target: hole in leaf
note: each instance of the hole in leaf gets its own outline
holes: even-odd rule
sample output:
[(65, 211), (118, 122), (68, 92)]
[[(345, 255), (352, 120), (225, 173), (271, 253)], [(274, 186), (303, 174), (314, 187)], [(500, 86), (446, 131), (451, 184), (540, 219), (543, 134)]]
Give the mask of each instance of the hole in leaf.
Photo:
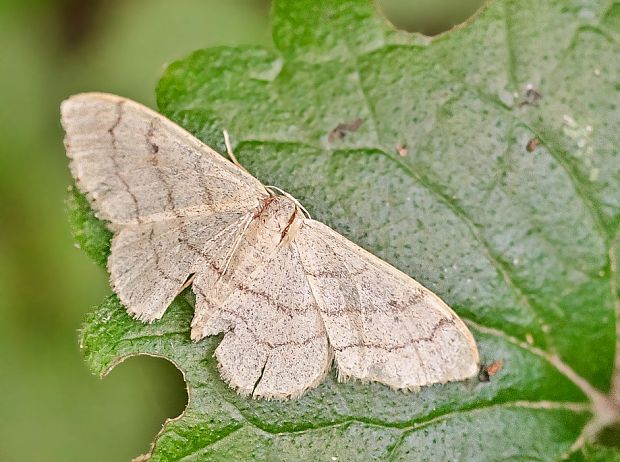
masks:
[[(103, 380), (106, 386), (123, 389), (122, 408), (118, 410), (118, 427), (109, 431), (121, 437), (133, 438), (134, 451), (129, 456), (134, 457), (141, 453), (146, 453), (166, 419), (172, 419), (182, 414), (187, 406), (188, 398), (182, 373), (169, 361), (165, 359), (143, 355), (129, 357), (121, 363), (115, 366)], [(120, 403), (99, 403), (100, 405), (116, 407)], [(123, 387), (118, 387), (120, 381)]]
[(448, 30), (468, 19), (484, 4), (484, 0), (374, 0), (377, 6), (386, 19), (398, 29), (410, 32), (417, 32), (427, 35), (435, 35)]

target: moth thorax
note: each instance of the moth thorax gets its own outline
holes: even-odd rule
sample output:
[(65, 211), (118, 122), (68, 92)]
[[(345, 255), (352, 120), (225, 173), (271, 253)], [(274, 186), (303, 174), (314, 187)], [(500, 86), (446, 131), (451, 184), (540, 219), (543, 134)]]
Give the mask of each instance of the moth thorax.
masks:
[(265, 227), (269, 228), (274, 234), (279, 234), (281, 242), (291, 242), (297, 233), (302, 223), (303, 215), (293, 200), (284, 196), (273, 196), (268, 198), (263, 209), (260, 214), (260, 218), (263, 222)]

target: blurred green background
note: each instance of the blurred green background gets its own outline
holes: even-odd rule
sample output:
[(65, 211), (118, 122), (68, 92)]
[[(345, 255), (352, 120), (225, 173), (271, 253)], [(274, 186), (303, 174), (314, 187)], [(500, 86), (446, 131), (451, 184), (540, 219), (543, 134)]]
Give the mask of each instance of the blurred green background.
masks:
[[(65, 190), (71, 182), (64, 154), (58, 111), (59, 103), (70, 94), (88, 90), (107, 91), (127, 96), (154, 107), (154, 89), (164, 65), (196, 49), (218, 45), (255, 44), (270, 46), (269, 0), (118, 0), (98, 1), (76, 0), (0, 0), (0, 461), (127, 461), (146, 450), (165, 418), (179, 415), (187, 401), (180, 373), (164, 360), (134, 357), (115, 369), (104, 381), (92, 376), (85, 367), (77, 343), (77, 332), (86, 313), (110, 292), (105, 272), (73, 245), (64, 211)], [(381, 0), (376, 2), (398, 27), (428, 34), (436, 34), (466, 19), (480, 6), (481, 0)]]

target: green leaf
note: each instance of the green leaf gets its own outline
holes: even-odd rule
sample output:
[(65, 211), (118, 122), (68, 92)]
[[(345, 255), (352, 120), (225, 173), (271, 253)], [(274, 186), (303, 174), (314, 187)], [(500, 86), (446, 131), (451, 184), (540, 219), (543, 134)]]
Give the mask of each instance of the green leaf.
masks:
[[(483, 363), (502, 362), (502, 369), (487, 382), (474, 378), (464, 382), (428, 387), (415, 394), (399, 393), (379, 384), (337, 383), (333, 375), (298, 400), (283, 402), (256, 401), (239, 397), (222, 382), (211, 354), (221, 338), (208, 338), (194, 345), (188, 340), (193, 300), (190, 292), (177, 298), (162, 320), (148, 326), (131, 320), (115, 298), (110, 298), (88, 319), (82, 334), (82, 345), (91, 368), (101, 375), (129, 355), (148, 354), (168, 358), (184, 373), (190, 397), (186, 413), (165, 425), (152, 447), (152, 460), (538, 460), (559, 460), (564, 454), (580, 455), (583, 426), (601, 424), (595, 402), (605, 402), (613, 370), (617, 294), (613, 269), (620, 218), (620, 165), (617, 161), (618, 127), (617, 45), (620, 7), (610, 1), (493, 1), (468, 25), (432, 39), (391, 29), (366, 0), (278, 0), (273, 4), (274, 50), (253, 47), (219, 48), (199, 51), (169, 67), (158, 87), (159, 110), (222, 152), (221, 129), (230, 130), (238, 159), (261, 180), (289, 191), (317, 218), (406, 272), (441, 296), (469, 323), (480, 349)], [(86, 238), (95, 248), (110, 236), (100, 232)], [(363, 119), (358, 129), (337, 129), (358, 119)], [(82, 230), (88, 216), (75, 224)]]
[(67, 212), (72, 233), (77, 245), (86, 252), (88, 256), (101, 266), (105, 267), (108, 256), (110, 252), (110, 242), (113, 234), (107, 229), (104, 222), (97, 220), (94, 213), (91, 209), (85, 196), (79, 192), (76, 187), (70, 187), (66, 201)]

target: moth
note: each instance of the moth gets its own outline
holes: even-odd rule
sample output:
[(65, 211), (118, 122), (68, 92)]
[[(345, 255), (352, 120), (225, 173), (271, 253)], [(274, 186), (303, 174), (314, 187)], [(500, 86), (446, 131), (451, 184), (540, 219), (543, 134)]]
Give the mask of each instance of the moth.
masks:
[(225, 333), (215, 353), (222, 378), (240, 394), (271, 399), (295, 398), (322, 382), (334, 363), (341, 382), (352, 378), (383, 383), (395, 389), (417, 390), (421, 386), (465, 379), (478, 373), (479, 356), (473, 337), (464, 323), (438, 296), (402, 272), (343, 237), (323, 223), (309, 218), (299, 203), (287, 193), (279, 194), (160, 114), (126, 98), (100, 93), (75, 94), (61, 104), (61, 121), (66, 132), (65, 145), (73, 177), (98, 217), (105, 221), (113, 234), (108, 266), (112, 288), (131, 316), (148, 323), (161, 318), (174, 298), (190, 283), (196, 299), (191, 329), (192, 340)]

